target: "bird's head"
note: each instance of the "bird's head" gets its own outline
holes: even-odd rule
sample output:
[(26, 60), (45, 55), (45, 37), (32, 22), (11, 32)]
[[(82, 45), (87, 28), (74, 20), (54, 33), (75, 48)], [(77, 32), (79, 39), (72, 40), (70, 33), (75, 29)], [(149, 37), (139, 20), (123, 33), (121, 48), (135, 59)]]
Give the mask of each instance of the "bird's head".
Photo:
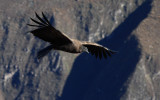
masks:
[(85, 52), (89, 53), (88, 48), (84, 46), (81, 46), (81, 52)]

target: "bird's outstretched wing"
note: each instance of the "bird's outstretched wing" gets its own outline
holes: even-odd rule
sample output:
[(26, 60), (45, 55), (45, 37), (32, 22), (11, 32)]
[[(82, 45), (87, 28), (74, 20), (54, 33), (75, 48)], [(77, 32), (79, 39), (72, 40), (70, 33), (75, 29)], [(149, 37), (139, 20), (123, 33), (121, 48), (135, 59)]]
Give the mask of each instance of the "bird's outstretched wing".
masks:
[(91, 54), (96, 56), (97, 59), (98, 55), (101, 60), (102, 56), (104, 56), (104, 58), (107, 58), (107, 56), (112, 56), (110, 55), (116, 53), (116, 51), (111, 50), (96, 43), (87, 42), (83, 42), (82, 45), (88, 48), (88, 50)]
[(31, 18), (32, 21), (36, 23), (36, 25), (28, 24), (27, 25), (35, 27), (37, 27), (37, 29), (30, 31), (33, 35), (45, 41), (49, 42), (54, 45), (60, 45), (58, 46), (63, 45), (70, 43), (72, 43), (71, 39), (67, 36), (58, 30), (54, 28), (51, 24), (47, 19), (43, 12), (42, 13), (43, 18), (40, 18), (37, 13), (35, 13), (37, 18), (38, 18), (39, 21), (35, 21), (37, 20)]

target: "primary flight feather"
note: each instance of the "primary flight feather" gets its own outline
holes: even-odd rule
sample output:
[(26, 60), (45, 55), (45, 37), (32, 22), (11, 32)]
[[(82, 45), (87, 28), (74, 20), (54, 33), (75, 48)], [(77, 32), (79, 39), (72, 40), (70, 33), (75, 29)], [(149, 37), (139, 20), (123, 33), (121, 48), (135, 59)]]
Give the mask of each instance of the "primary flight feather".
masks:
[(79, 53), (86, 52), (91, 53), (91, 54), (96, 56), (96, 59), (98, 56), (101, 60), (102, 57), (107, 58), (107, 56), (112, 56), (110, 55), (116, 53), (116, 52), (105, 47), (96, 43), (93, 43), (85, 41), (81, 41), (74, 39), (69, 38), (68, 36), (56, 29), (55, 29), (47, 19), (43, 12), (42, 13), (43, 18), (39, 17), (37, 13), (35, 13), (39, 21), (35, 21), (37, 20), (31, 18), (31, 20), (36, 24), (34, 25), (30, 24), (26, 24), (30, 26), (37, 27), (37, 29), (30, 31), (33, 35), (45, 41), (50, 43), (50, 45), (43, 49), (39, 51), (37, 56), (38, 58), (39, 59), (46, 55), (47, 53), (53, 49), (54, 50), (60, 50), (72, 53)]

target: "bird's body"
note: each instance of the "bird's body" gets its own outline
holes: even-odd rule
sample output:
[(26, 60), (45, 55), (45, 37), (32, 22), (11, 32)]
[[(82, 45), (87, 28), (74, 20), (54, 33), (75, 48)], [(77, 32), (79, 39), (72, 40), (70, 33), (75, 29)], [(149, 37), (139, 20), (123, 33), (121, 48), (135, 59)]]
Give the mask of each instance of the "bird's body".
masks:
[(64, 45), (58, 46), (54, 46), (54, 47), (55, 50), (59, 50), (71, 53), (81, 53), (82, 52), (80, 48), (81, 48), (82, 45), (80, 41), (73, 39), (71, 39), (72, 42)]
[(37, 24), (39, 25), (35, 25), (27, 24), (30, 26), (38, 27), (37, 29), (30, 31), (33, 35), (45, 41), (50, 43), (50, 45), (43, 49), (39, 51), (37, 57), (40, 58), (41, 58), (46, 55), (49, 51), (53, 49), (55, 50), (59, 50), (67, 52), (74, 53), (90, 52), (91, 54), (96, 56), (97, 59), (98, 55), (101, 60), (102, 56), (103, 55), (106, 59), (107, 57), (107, 53), (110, 56), (115, 53), (114, 51), (107, 49), (109, 48), (103, 47), (103, 46), (96, 43), (93, 43), (85, 41), (81, 41), (74, 39), (69, 38), (68, 36), (56, 29), (52, 26), (43, 13), (42, 14), (44, 19), (40, 18), (36, 12), (36, 17), (41, 21), (39, 22), (31, 18), (31, 20)]

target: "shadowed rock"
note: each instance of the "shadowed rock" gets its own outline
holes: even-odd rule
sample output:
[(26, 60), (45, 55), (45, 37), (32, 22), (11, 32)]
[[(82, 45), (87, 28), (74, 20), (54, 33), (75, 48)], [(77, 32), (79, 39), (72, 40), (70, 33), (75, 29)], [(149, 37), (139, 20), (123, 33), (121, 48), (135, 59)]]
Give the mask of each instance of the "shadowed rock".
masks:
[[(141, 51), (138, 47), (139, 44), (138, 41), (134, 35), (131, 35), (132, 31), (138, 26), (141, 21), (146, 18), (151, 9), (151, 1), (146, 1), (125, 19), (123, 23), (118, 26), (112, 33), (112, 34), (109, 38), (107, 37), (100, 41), (99, 42), (99, 43), (105, 45), (106, 43), (108, 47), (113, 48), (113, 49), (118, 48), (119, 53), (107, 61), (103, 60), (99, 61), (97, 61), (94, 59), (88, 59), (88, 55), (84, 54), (82, 54), (78, 57), (77, 58), (74, 63), (70, 74), (66, 82), (61, 98), (57, 99), (58, 100), (120, 100), (123, 95), (125, 94), (127, 86), (125, 86), (126, 81), (127, 81), (130, 76), (134, 71), (139, 60), (141, 55)], [(128, 39), (129, 35), (131, 37)], [(112, 41), (112, 40), (116, 40), (117, 41)]]

